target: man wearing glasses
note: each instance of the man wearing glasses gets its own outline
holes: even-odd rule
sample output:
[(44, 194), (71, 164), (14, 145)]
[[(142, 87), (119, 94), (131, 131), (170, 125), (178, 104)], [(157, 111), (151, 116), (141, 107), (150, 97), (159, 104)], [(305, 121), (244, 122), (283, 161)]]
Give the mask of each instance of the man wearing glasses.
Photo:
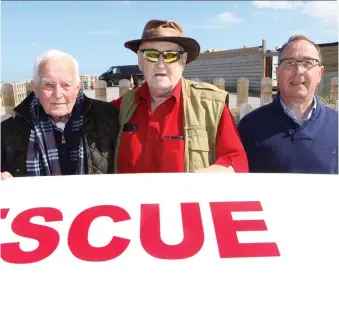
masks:
[(277, 69), (278, 93), (273, 102), (257, 109), (245, 116), (239, 123), (239, 132), (248, 157), (250, 172), (265, 173), (301, 173), (324, 174), (338, 174), (338, 113), (334, 110), (323, 105), (315, 94), (316, 88), (320, 82), (324, 69), (319, 46), (304, 36), (293, 36), (282, 47), (279, 52), (279, 64)]
[(126, 42), (124, 46), (137, 54), (139, 68), (143, 72), (145, 81), (140, 87), (136, 87), (117, 100), (112, 101), (119, 109), (120, 130), (115, 155), (115, 171), (119, 173), (217, 172), (248, 172), (248, 165), (246, 155), (240, 140), (234, 120), (225, 103), (228, 99), (228, 93), (217, 88), (210, 84), (193, 82), (182, 78), (182, 73), (186, 64), (192, 61), (199, 55), (200, 49), (198, 42), (191, 38), (185, 37), (181, 26), (173, 21), (150, 20), (145, 26), (141, 39)]

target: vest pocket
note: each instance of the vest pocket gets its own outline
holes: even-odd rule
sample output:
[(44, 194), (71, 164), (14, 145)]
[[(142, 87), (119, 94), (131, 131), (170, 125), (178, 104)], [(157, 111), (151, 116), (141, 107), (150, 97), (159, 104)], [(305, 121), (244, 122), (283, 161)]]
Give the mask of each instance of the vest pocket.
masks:
[(171, 139), (164, 137), (162, 141), (161, 157), (159, 158), (160, 164), (159, 172), (166, 173), (184, 172), (184, 145), (185, 141), (180, 139)]
[(209, 166), (209, 150), (210, 152), (207, 130), (203, 129), (188, 130), (188, 141), (189, 163), (189, 171), (192, 172), (197, 169), (204, 168)]

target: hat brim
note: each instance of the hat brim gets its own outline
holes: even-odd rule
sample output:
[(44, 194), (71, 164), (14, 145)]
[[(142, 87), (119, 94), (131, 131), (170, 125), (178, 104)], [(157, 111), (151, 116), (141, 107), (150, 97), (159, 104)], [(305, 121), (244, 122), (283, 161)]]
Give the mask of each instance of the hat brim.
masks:
[(159, 37), (155, 38), (141, 39), (128, 41), (123, 45), (127, 48), (131, 50), (136, 53), (137, 53), (139, 47), (142, 42), (163, 41), (175, 43), (182, 46), (186, 51), (187, 53), (187, 59), (186, 63), (190, 63), (192, 61), (199, 55), (200, 51), (200, 46), (198, 42), (191, 38), (185, 37)]

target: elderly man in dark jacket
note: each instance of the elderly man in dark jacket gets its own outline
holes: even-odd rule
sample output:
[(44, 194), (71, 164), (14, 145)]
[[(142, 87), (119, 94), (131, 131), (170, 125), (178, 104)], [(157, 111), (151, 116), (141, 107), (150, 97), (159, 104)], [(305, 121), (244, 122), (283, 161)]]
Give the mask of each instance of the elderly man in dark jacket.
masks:
[(42, 176), (65, 175), (98, 174), (113, 173), (113, 161), (118, 128), (118, 111), (112, 104), (88, 98), (82, 93), (79, 70), (77, 62), (72, 56), (56, 50), (52, 50), (47, 52), (39, 58), (36, 64), (33, 80), (33, 92), (20, 104), (13, 111), (15, 115), (1, 123), (1, 179), (20, 176)]

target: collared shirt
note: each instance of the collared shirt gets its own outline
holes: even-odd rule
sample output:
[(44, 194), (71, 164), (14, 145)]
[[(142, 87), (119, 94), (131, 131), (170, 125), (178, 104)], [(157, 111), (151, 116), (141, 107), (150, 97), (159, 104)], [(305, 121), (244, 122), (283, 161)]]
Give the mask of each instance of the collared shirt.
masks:
[(281, 97), (280, 98), (280, 102), (284, 110), (285, 114), (289, 116), (293, 121), (301, 126), (307, 122), (311, 117), (313, 113), (316, 109), (317, 105), (317, 101), (316, 96), (314, 96), (313, 105), (312, 109), (310, 111), (307, 116), (300, 120), (296, 117), (293, 111), (289, 109), (283, 101)]
[(70, 119), (71, 115), (68, 115), (64, 121), (62, 122), (56, 122), (51, 118), (52, 125), (57, 129), (61, 131), (62, 133), (65, 129), (65, 127), (69, 119)]
[[(155, 173), (184, 172), (184, 155), (185, 147), (183, 123), (184, 119), (182, 89), (181, 80), (173, 90), (172, 95), (161, 104), (152, 112), (149, 90), (146, 82), (135, 92), (135, 101), (139, 103), (129, 123), (131, 130), (123, 131), (118, 152), (118, 173)], [(217, 132), (216, 145), (216, 155), (217, 159), (214, 163), (228, 167), (232, 166), (236, 172), (248, 172), (248, 166), (247, 157), (239, 137), (235, 122), (226, 104), (219, 123)], [(121, 102), (121, 98), (111, 101), (119, 109)]]
[(72, 141), (72, 133), (69, 126), (67, 128), (66, 126), (71, 116), (70, 114), (63, 122), (55, 122), (51, 117), (52, 126), (53, 124), (55, 143), (56, 141), (56, 146), (58, 150), (59, 163), (60, 165), (62, 175), (74, 175), (76, 172), (76, 166), (71, 164), (70, 163), (70, 154), (71, 148), (70, 148)]

